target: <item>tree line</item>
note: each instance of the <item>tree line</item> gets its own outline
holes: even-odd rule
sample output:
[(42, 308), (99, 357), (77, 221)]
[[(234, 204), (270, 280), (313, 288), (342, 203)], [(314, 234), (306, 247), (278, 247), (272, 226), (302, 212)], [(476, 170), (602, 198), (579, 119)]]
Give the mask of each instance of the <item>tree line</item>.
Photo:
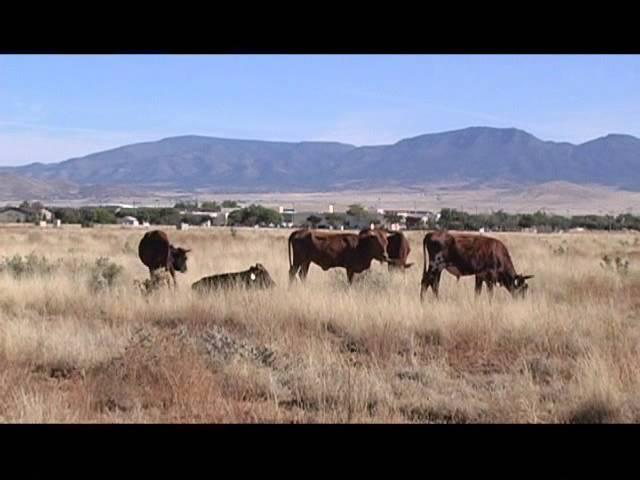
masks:
[(487, 214), (472, 214), (459, 210), (446, 208), (441, 210), (441, 215), (437, 222), (432, 222), (431, 228), (441, 228), (453, 230), (478, 230), (482, 228), (494, 231), (520, 231), (527, 228), (534, 228), (539, 232), (549, 232), (579, 228), (583, 228), (587, 230), (620, 230), (625, 229), (640, 230), (640, 216), (636, 216), (629, 213), (615, 215), (583, 215), (565, 216), (547, 213), (543, 211), (538, 211), (532, 214), (510, 214), (501, 210)]
[(196, 211), (198, 210), (212, 212), (220, 212), (222, 208), (240, 208), (240, 205), (236, 201), (230, 200), (225, 200), (220, 203), (215, 201), (193, 202), (183, 201), (185, 202), (179, 202), (174, 205), (174, 208), (189, 211)]
[[(438, 219), (432, 218), (422, 228), (477, 231), (483, 228), (492, 231), (518, 231), (529, 228), (535, 228), (539, 232), (549, 232), (579, 228), (590, 230), (618, 230), (627, 229), (640, 231), (640, 216), (629, 213), (614, 215), (583, 215), (565, 216), (539, 211), (534, 213), (512, 214), (500, 210), (489, 213), (474, 214), (457, 209), (443, 208)], [(210, 216), (191, 213), (200, 210), (219, 212), (221, 208), (231, 208), (238, 207), (237, 202), (225, 201), (220, 204), (213, 202), (204, 202), (200, 204), (181, 202), (171, 207), (146, 207), (128, 208), (106, 207), (53, 207), (48, 209), (63, 223), (80, 224), (84, 226), (90, 226), (94, 224), (116, 224), (124, 216), (133, 216), (141, 222), (147, 222), (152, 225), (175, 225), (181, 222), (198, 225), (208, 221)], [(282, 224), (284, 218), (277, 210), (253, 204), (246, 207), (237, 209), (229, 213), (227, 220), (228, 226), (277, 226)], [(307, 225), (315, 227), (323, 221), (337, 230), (342, 226), (349, 228), (347, 214), (360, 218), (365, 218), (376, 224), (381, 223), (361, 205), (351, 205), (346, 213), (320, 213), (309, 216), (306, 220)], [(25, 209), (34, 210), (45, 207), (40, 203), (23, 202), (20, 207)], [(394, 214), (386, 214), (383, 223), (397, 223), (401, 219)]]
[[(127, 216), (133, 216), (141, 222), (147, 222), (151, 225), (176, 225), (180, 223), (187, 223), (193, 225), (200, 225), (211, 218), (207, 215), (201, 215), (189, 212), (196, 211), (196, 208), (185, 208), (185, 204), (178, 203), (173, 207), (146, 207), (128, 208), (106, 207), (54, 207), (50, 209), (56, 218), (60, 219), (62, 223), (80, 224), (87, 227), (97, 224), (116, 224), (121, 219)], [(229, 213), (227, 220), (227, 225), (261, 226), (276, 225), (282, 224), (282, 218), (279, 212), (259, 205), (251, 205), (244, 208), (240, 208)], [(196, 207), (205, 211), (204, 204)]]

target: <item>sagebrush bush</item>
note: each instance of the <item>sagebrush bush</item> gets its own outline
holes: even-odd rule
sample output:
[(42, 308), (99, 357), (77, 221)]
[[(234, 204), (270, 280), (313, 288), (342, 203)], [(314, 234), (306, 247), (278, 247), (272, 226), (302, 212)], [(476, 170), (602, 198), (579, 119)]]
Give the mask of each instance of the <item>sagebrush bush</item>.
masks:
[(26, 256), (19, 255), (17, 254), (9, 258), (4, 258), (0, 265), (0, 272), (5, 272), (18, 279), (29, 276), (44, 275), (50, 275), (60, 268), (61, 261), (52, 262), (43, 256), (38, 256), (33, 252)]
[(122, 266), (110, 261), (110, 259), (106, 257), (99, 257), (96, 261), (91, 273), (89, 284), (90, 289), (94, 292), (112, 288), (120, 278), (124, 270)]

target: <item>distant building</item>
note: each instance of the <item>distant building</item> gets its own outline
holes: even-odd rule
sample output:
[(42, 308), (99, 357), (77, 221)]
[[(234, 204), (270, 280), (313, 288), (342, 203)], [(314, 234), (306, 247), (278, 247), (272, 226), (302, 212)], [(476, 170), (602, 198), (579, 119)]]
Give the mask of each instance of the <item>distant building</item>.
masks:
[(404, 222), (407, 229), (418, 229), (425, 225), (427, 220), (423, 217), (408, 215), (404, 218)]
[(284, 225), (290, 227), (299, 227), (312, 226), (308, 219), (309, 217), (314, 216), (320, 218), (320, 221), (316, 224), (316, 228), (330, 228), (325, 218), (325, 214), (320, 212), (308, 211), (304, 212), (298, 212), (294, 213), (286, 218), (286, 220), (290, 220), (289, 222), (283, 221)]
[(400, 228), (405, 228), (409, 229), (416, 228), (422, 228), (427, 225), (430, 220), (437, 220), (440, 215), (427, 210), (387, 210), (379, 209), (377, 213), (382, 214), (388, 217), (394, 216), (399, 218)]
[(15, 207), (6, 207), (0, 209), (0, 223), (24, 223), (32, 221), (34, 216), (32, 212), (21, 208)]
[(119, 224), (130, 226), (138, 226), (139, 222), (137, 218), (132, 216), (127, 216), (120, 218), (118, 221)]
[(53, 220), (53, 213), (47, 209), (43, 208), (42, 208), (37, 211), (37, 214), (40, 220), (43, 220), (47, 222), (52, 222)]
[[(300, 217), (304, 213), (296, 214), (295, 208), (286, 208), (280, 205), (278, 210), (282, 217), (282, 225), (289, 228), (300, 225)], [(306, 222), (306, 216), (305, 219)]]
[(226, 226), (228, 222), (228, 218), (230, 213), (239, 209), (240, 208), (226, 208), (222, 207), (220, 212), (204, 211), (181, 211), (180, 214), (187, 214), (199, 216), (204, 217), (208, 217), (210, 222), (210, 226)]
[(383, 216), (377, 213), (373, 213), (369, 212), (367, 216), (361, 217), (347, 214), (345, 223), (349, 229), (359, 230), (371, 228), (371, 225), (379, 224), (383, 224), (384, 220)]

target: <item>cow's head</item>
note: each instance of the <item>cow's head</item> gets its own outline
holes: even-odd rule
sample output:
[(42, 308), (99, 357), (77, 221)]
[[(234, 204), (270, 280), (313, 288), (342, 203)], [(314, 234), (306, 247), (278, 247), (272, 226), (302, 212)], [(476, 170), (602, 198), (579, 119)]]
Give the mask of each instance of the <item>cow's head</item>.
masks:
[(273, 281), (265, 267), (260, 263), (256, 263), (255, 266), (250, 267), (249, 272), (249, 278), (250, 282), (263, 287), (273, 287), (277, 284)]
[(184, 249), (180, 247), (175, 247), (171, 246), (171, 251), (173, 268), (178, 271), (182, 273), (186, 273), (187, 269), (187, 253), (191, 251), (191, 249)]
[(519, 274), (514, 277), (513, 284), (510, 290), (513, 297), (516, 298), (525, 298), (526, 293), (528, 289), (528, 285), (525, 281), (535, 276), (533, 275), (521, 275)]
[(368, 256), (381, 262), (390, 262), (387, 252), (387, 248), (388, 242), (385, 234), (379, 230), (364, 230), (360, 232), (358, 240), (358, 248)]

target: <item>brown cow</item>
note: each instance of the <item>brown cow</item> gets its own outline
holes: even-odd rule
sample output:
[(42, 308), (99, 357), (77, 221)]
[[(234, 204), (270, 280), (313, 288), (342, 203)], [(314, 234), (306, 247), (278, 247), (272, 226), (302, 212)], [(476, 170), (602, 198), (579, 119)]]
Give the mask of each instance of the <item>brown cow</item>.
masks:
[[(486, 282), (490, 298), (493, 294), (493, 288), (495, 284), (503, 285), (516, 299), (517, 295), (523, 299), (528, 288), (526, 281), (534, 275), (521, 275), (516, 273), (508, 250), (500, 240), (479, 235), (451, 233), (445, 231), (429, 232), (425, 237), (423, 242), (424, 256), (424, 267), (420, 294), (421, 300), (430, 286), (437, 298), (441, 273), (444, 269), (458, 278), (462, 276), (475, 275), (475, 294), (480, 295), (482, 288), (482, 283)], [(429, 259), (429, 267), (427, 271), (427, 250)]]
[(192, 284), (192, 289), (201, 292), (205, 292), (210, 290), (243, 286), (247, 288), (271, 288), (277, 286), (266, 269), (261, 263), (257, 263), (245, 271), (220, 274), (204, 277)]
[(387, 232), (387, 241), (388, 239), (387, 253), (390, 260), (388, 267), (389, 271), (396, 271), (400, 270), (403, 271), (413, 265), (413, 263), (406, 263), (406, 262), (411, 250), (409, 242), (402, 232), (397, 231), (395, 232)]
[(306, 229), (301, 229), (293, 232), (289, 237), (288, 246), (290, 270), (289, 271), (290, 283), (294, 280), (297, 273), (303, 282), (306, 278), (311, 262), (315, 263), (325, 271), (337, 267), (345, 268), (349, 283), (352, 283), (354, 274), (363, 272), (369, 268), (373, 259), (383, 262), (390, 262), (386, 252), (387, 244), (386, 234), (379, 230), (362, 230), (359, 234), (351, 233), (335, 233)]
[(171, 245), (165, 232), (159, 230), (155, 230), (146, 233), (140, 241), (138, 251), (140, 260), (148, 268), (152, 279), (154, 270), (163, 268), (169, 272), (173, 280), (174, 286), (176, 286), (175, 271), (183, 273), (187, 272), (187, 253), (192, 250), (188, 249), (178, 248)]

